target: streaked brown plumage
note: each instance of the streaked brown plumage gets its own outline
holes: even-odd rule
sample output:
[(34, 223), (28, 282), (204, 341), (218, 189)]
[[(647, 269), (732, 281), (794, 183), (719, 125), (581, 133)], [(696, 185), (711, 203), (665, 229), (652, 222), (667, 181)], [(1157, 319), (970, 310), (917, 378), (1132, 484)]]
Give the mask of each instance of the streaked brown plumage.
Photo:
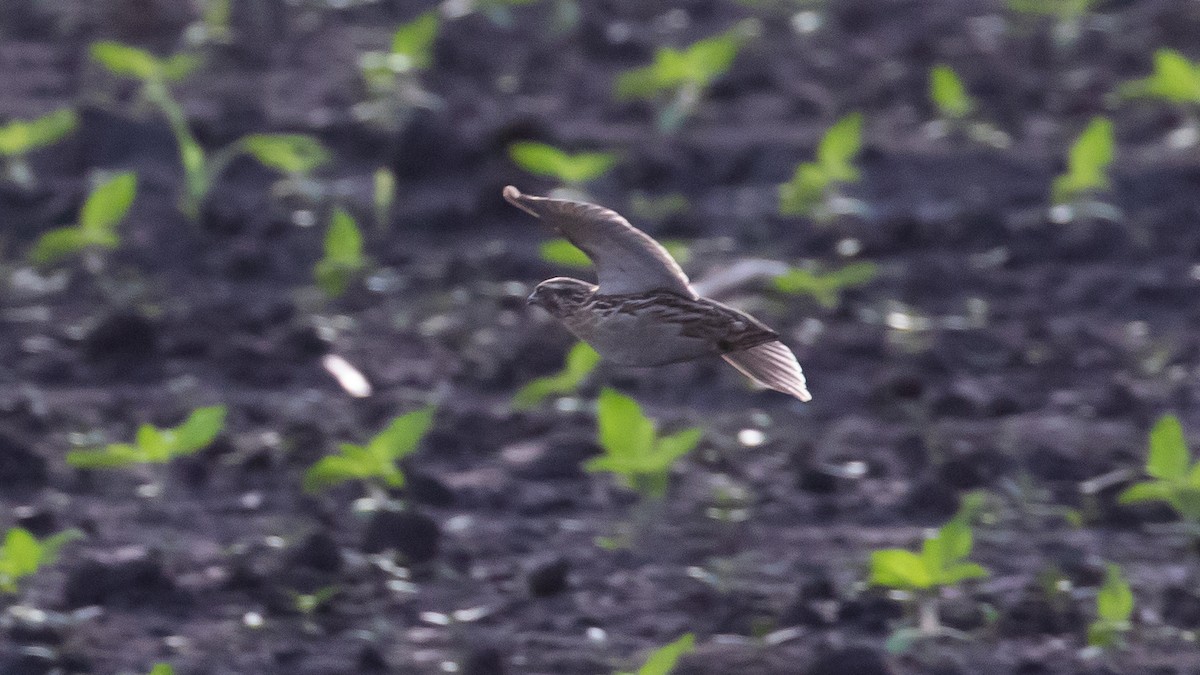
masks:
[(745, 375), (762, 385), (807, 401), (811, 399), (800, 367), (790, 349), (780, 342), (775, 332), (748, 314), (696, 294), (682, 269), (663, 247), (610, 209), (587, 203), (526, 195), (510, 185), (502, 193), (507, 201), (556, 228), (562, 235), (586, 253), (596, 267), (598, 285), (560, 276), (540, 283), (529, 298), (530, 304), (540, 305), (604, 357), (620, 365), (655, 366), (719, 355)]

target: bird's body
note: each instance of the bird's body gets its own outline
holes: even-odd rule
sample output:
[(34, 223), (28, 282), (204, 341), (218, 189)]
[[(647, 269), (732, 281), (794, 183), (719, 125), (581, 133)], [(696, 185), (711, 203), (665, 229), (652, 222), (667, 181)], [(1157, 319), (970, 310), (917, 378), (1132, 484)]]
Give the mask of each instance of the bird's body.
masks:
[(657, 366), (718, 355), (756, 382), (806, 401), (811, 399), (799, 363), (773, 330), (747, 314), (696, 294), (679, 266), (657, 242), (638, 230), (614, 212), (592, 204), (524, 195), (511, 185), (503, 190), (506, 200), (557, 227), (574, 244), (585, 252), (597, 267), (598, 285), (559, 276), (540, 283), (528, 301), (542, 307), (563, 323), (566, 328), (611, 362), (631, 366)]

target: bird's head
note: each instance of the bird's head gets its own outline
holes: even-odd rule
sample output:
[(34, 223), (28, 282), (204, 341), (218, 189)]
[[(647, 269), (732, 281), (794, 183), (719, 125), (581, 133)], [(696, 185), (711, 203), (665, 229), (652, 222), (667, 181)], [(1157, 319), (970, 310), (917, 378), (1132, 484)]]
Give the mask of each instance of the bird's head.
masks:
[(556, 317), (560, 318), (571, 313), (590, 298), (597, 288), (595, 285), (580, 280), (563, 277), (557, 277), (541, 282), (527, 299), (528, 304), (541, 307)]

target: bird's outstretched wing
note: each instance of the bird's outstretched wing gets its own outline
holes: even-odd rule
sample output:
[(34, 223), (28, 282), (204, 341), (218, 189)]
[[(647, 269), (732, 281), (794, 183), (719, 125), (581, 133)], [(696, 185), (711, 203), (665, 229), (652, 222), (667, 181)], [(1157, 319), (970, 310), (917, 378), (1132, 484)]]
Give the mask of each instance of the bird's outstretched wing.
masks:
[(698, 297), (691, 288), (688, 279), (678, 264), (662, 246), (643, 232), (635, 228), (624, 218), (612, 210), (589, 203), (526, 195), (511, 185), (503, 189), (503, 197), (514, 205), (555, 227), (566, 239), (586, 253), (595, 266), (600, 293), (610, 295), (645, 292), (659, 290), (672, 292), (688, 298)]
[(721, 356), (746, 376), (765, 387), (791, 395), (806, 403), (813, 398), (806, 387), (806, 381), (798, 361), (788, 347), (779, 341), (772, 341), (744, 350), (726, 353)]

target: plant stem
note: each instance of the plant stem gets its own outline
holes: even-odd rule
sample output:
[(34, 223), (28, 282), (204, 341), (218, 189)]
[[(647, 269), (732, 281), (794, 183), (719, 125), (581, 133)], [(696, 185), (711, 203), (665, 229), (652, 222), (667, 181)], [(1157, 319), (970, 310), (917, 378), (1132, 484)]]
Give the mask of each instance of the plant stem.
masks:
[(919, 595), (917, 600), (918, 614), (918, 627), (921, 633), (927, 635), (936, 635), (942, 630), (938, 613), (937, 601), (937, 597), (936, 593), (924, 593)]

